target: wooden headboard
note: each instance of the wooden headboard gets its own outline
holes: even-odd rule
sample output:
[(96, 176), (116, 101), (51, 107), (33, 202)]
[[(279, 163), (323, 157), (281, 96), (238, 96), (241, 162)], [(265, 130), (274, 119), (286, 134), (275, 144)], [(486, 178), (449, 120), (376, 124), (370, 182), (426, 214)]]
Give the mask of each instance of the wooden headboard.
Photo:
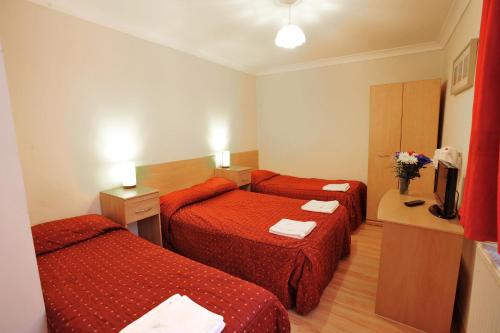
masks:
[[(204, 181), (214, 176), (215, 164), (215, 156), (204, 157), (186, 160), (176, 161), (153, 165), (137, 166), (137, 183), (141, 185), (152, 187), (160, 190), (160, 195), (191, 186)], [(257, 169), (259, 165), (258, 150), (250, 151), (231, 154), (231, 165), (248, 166)]]

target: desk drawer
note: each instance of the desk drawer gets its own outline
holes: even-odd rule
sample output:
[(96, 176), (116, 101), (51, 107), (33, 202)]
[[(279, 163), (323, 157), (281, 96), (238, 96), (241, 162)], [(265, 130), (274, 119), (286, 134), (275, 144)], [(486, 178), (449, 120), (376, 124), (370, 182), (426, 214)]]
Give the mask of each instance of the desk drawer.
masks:
[(139, 198), (125, 202), (125, 220), (127, 224), (155, 215), (160, 214), (160, 210), (159, 197), (157, 193), (153, 196)]

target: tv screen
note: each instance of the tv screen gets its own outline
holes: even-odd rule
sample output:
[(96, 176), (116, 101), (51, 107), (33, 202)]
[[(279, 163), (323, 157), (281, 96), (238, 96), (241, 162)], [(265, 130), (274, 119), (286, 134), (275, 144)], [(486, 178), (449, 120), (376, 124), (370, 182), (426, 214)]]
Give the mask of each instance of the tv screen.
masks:
[(440, 206), (441, 206), (445, 203), (446, 199), (447, 180), (448, 174), (448, 168), (444, 166), (444, 165), (441, 161), (438, 163), (438, 167), (435, 186), (435, 194), (439, 202)]
[(458, 169), (448, 162), (439, 160), (438, 167), (435, 180), (434, 191), (437, 202), (437, 205), (432, 206), (428, 209), (435, 215), (444, 218), (453, 218), (455, 215), (455, 204), (456, 186), (458, 173)]

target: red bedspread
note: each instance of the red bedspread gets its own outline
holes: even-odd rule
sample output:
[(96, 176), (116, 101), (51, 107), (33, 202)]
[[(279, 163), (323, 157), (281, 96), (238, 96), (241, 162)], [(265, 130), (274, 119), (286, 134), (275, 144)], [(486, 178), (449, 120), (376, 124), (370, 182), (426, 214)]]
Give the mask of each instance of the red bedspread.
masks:
[(253, 284), (234, 277), (210, 267), (200, 264), (154, 245), (138, 237), (100, 216), (91, 215), (39, 225), (32, 227), (37, 253), (37, 259), (46, 307), (49, 330), (53, 332), (117, 332), (175, 293), (189, 296), (194, 301), (208, 309), (223, 316), (226, 323), (225, 332), (290, 332), (288, 314), (274, 295)]
[[(273, 292), (288, 309), (295, 305), (297, 313), (306, 314), (318, 305), (322, 292), (332, 277), (340, 259), (350, 252), (350, 236), (347, 212), (344, 207), (340, 207), (332, 214), (326, 214), (307, 212), (299, 209), (305, 201), (238, 190), (234, 190), (235, 184), (220, 178), (213, 178), (206, 183), (165, 195), (161, 198), (163, 229), (164, 235), (169, 246), (181, 254), (257, 284)], [(303, 240), (274, 235), (267, 230), (282, 218), (287, 218), (304, 221), (313, 220), (317, 223), (316, 229)], [(221, 186), (227, 192), (214, 190)]]
[[(347, 180), (330, 180), (311, 178), (302, 178), (282, 175), (266, 170), (257, 170), (252, 173), (252, 191), (257, 192), (299, 199), (310, 200), (320, 200), (325, 201), (338, 200), (340, 204), (346, 207), (349, 211), (351, 230), (355, 230), (362, 222), (366, 216), (366, 204), (367, 188), (365, 184), (359, 181)], [(338, 184), (341, 183), (350, 183), (350, 189), (346, 192), (338, 192), (321, 190), (323, 186), (329, 184)]]

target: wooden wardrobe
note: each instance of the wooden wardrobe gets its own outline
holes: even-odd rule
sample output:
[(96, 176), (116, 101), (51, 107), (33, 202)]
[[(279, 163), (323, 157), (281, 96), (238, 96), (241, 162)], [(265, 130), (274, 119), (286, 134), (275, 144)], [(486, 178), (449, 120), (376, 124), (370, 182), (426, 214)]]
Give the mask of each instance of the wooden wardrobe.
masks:
[[(381, 198), (389, 189), (398, 188), (398, 181), (394, 173), (394, 154), (398, 151), (414, 150), (415, 152), (422, 153), (431, 158), (437, 147), (441, 88), (441, 80), (435, 79), (410, 82), (388, 84), (372, 86), (370, 93), (370, 122), (369, 145), (368, 188), (367, 219), (376, 221), (378, 205)], [(421, 172), (422, 177), (412, 180), (410, 184), (410, 191), (415, 192), (428, 193), (433, 191), (434, 177), (435, 172), (433, 166), (429, 166)]]

